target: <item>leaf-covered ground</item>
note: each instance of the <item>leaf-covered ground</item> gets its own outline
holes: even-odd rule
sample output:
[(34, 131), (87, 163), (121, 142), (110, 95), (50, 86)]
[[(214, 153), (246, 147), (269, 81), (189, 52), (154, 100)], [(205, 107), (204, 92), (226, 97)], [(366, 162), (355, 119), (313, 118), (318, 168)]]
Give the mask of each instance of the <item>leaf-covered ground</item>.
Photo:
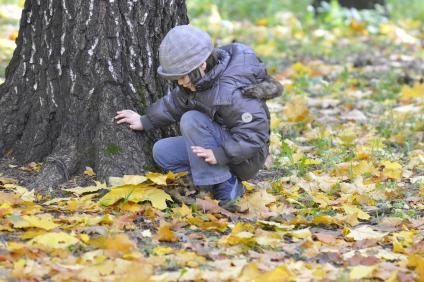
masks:
[(203, 191), (195, 191), (182, 175), (152, 173), (111, 179), (109, 186), (95, 181), (95, 173), (91, 169), (55, 190), (52, 197), (44, 198), (25, 188), (40, 169), (40, 164), (34, 163), (21, 167), (9, 159), (2, 159), (0, 167), (0, 280), (63, 281), (184, 281), (188, 280), (223, 281), (343, 281), (361, 280), (382, 281), (424, 281), (424, 40), (424, 23), (410, 20), (393, 21), (378, 13), (362, 13), (330, 10), (320, 18), (304, 22), (289, 11), (272, 20), (263, 18), (254, 23), (225, 21), (213, 5), (210, 14), (192, 21), (197, 25), (208, 29), (220, 45), (235, 39), (250, 44), (265, 59), (273, 75), (285, 85), (285, 95), (268, 103), (272, 112), (272, 164), (269, 170), (261, 171), (259, 177), (244, 185), (249, 189), (245, 196), (226, 209), (222, 208)]

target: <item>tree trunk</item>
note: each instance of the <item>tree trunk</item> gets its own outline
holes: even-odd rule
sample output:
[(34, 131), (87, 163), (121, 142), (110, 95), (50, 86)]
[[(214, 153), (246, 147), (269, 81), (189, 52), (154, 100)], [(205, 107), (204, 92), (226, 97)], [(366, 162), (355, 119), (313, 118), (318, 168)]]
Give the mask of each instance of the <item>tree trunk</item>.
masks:
[[(339, 4), (344, 7), (350, 8), (354, 8), (359, 10), (366, 9), (374, 9), (376, 5), (380, 5), (384, 6), (385, 4), (385, 0), (338, 0)], [(321, 6), (323, 2), (331, 2), (331, 0), (313, 0), (313, 4), (312, 4), (315, 9), (315, 12)]]
[(151, 133), (133, 132), (124, 125), (116, 125), (113, 119), (117, 110), (130, 109), (143, 113), (148, 105), (168, 91), (170, 86), (166, 81), (159, 79), (156, 70), (158, 66), (158, 48), (163, 37), (173, 26), (188, 23), (184, 0), (26, 0), (22, 15), (16, 49), (6, 72), (6, 81), (0, 88), (0, 156), (14, 156), (19, 162), (44, 161), (43, 168), (34, 187), (52, 187), (66, 180), (72, 175), (83, 170), (85, 166), (92, 166), (100, 178), (104, 179), (108, 176), (141, 173), (146, 165), (150, 164), (151, 145), (154, 139), (170, 132), (171, 128)]

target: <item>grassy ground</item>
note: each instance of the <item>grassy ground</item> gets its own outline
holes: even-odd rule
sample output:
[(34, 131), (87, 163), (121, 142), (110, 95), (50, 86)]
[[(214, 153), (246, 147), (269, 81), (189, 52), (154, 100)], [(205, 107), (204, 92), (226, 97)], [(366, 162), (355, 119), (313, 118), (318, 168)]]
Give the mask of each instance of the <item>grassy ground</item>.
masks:
[(39, 172), (39, 163), (19, 167), (9, 160), (0, 161), (0, 279), (76, 281), (121, 280), (188, 281), (424, 281), (424, 34), (421, 1), (389, 1), (393, 7), (391, 19), (378, 11), (357, 12), (333, 6), (317, 18), (305, 10), (305, 1), (230, 1), (213, 1), (191, 0), (189, 6), (193, 24), (209, 30), (218, 46), (237, 40), (250, 45), (266, 62), (270, 71), (285, 87), (285, 95), (268, 102), (272, 115), (272, 132), (271, 149), (273, 160), (272, 169), (262, 171), (259, 177), (245, 184), (249, 191), (225, 211), (203, 193), (196, 192), (180, 178), (173, 175), (151, 174), (114, 179), (110, 187), (94, 182), (93, 172), (88, 170), (59, 189), (61, 198), (47, 199), (38, 197), (23, 187)]

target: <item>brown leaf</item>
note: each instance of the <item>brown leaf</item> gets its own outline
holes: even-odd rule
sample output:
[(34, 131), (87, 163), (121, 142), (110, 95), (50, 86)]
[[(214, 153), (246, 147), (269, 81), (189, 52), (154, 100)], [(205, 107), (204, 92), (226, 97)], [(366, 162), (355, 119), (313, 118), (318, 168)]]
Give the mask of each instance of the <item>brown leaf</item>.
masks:
[(128, 213), (130, 214), (125, 214), (114, 219), (113, 224), (116, 228), (120, 230), (124, 228), (127, 225), (132, 224), (138, 215), (135, 213)]
[(0, 184), (18, 184), (18, 180), (12, 178), (0, 177)]
[(355, 255), (348, 259), (348, 262), (350, 266), (363, 265), (370, 266), (380, 262), (380, 259), (374, 256), (369, 256), (367, 257), (355, 254)]
[(125, 234), (119, 234), (115, 235), (111, 235), (106, 237), (100, 237), (89, 241), (89, 244), (94, 246), (98, 248), (109, 250), (114, 252), (118, 252), (126, 254), (135, 248), (136, 248), (136, 244)]
[(328, 233), (317, 233), (313, 235), (320, 241), (327, 244), (332, 244), (337, 242), (336, 236), (333, 235)]
[(179, 241), (178, 237), (174, 234), (174, 232), (170, 229), (171, 225), (164, 222), (162, 222), (159, 228), (157, 235), (159, 241), (171, 242), (175, 242)]
[(217, 213), (221, 214), (230, 218), (234, 218), (237, 217), (236, 215), (219, 206), (217, 202), (208, 197), (205, 197), (205, 199), (196, 198), (196, 205), (201, 209), (204, 211), (207, 211), (211, 213)]
[(366, 240), (361, 240), (354, 243), (353, 248), (356, 249), (362, 249), (376, 246), (378, 244), (378, 240), (372, 239), (364, 239)]

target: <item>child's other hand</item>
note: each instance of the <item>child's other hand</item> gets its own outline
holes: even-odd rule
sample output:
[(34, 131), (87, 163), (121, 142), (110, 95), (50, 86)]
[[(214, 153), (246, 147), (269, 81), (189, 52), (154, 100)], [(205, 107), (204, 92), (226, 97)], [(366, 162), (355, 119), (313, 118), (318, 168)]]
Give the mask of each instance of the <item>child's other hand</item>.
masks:
[(130, 128), (133, 130), (143, 130), (143, 126), (141, 122), (140, 115), (137, 113), (131, 110), (121, 110), (123, 111), (118, 111), (116, 117), (115, 115), (115, 120), (116, 118), (118, 124), (124, 123), (128, 123)]
[(206, 149), (202, 147), (198, 146), (191, 146), (191, 148), (194, 154), (195, 154), (199, 157), (204, 158), (205, 161), (210, 164), (213, 165), (217, 164), (217, 161), (212, 150), (210, 149)]

